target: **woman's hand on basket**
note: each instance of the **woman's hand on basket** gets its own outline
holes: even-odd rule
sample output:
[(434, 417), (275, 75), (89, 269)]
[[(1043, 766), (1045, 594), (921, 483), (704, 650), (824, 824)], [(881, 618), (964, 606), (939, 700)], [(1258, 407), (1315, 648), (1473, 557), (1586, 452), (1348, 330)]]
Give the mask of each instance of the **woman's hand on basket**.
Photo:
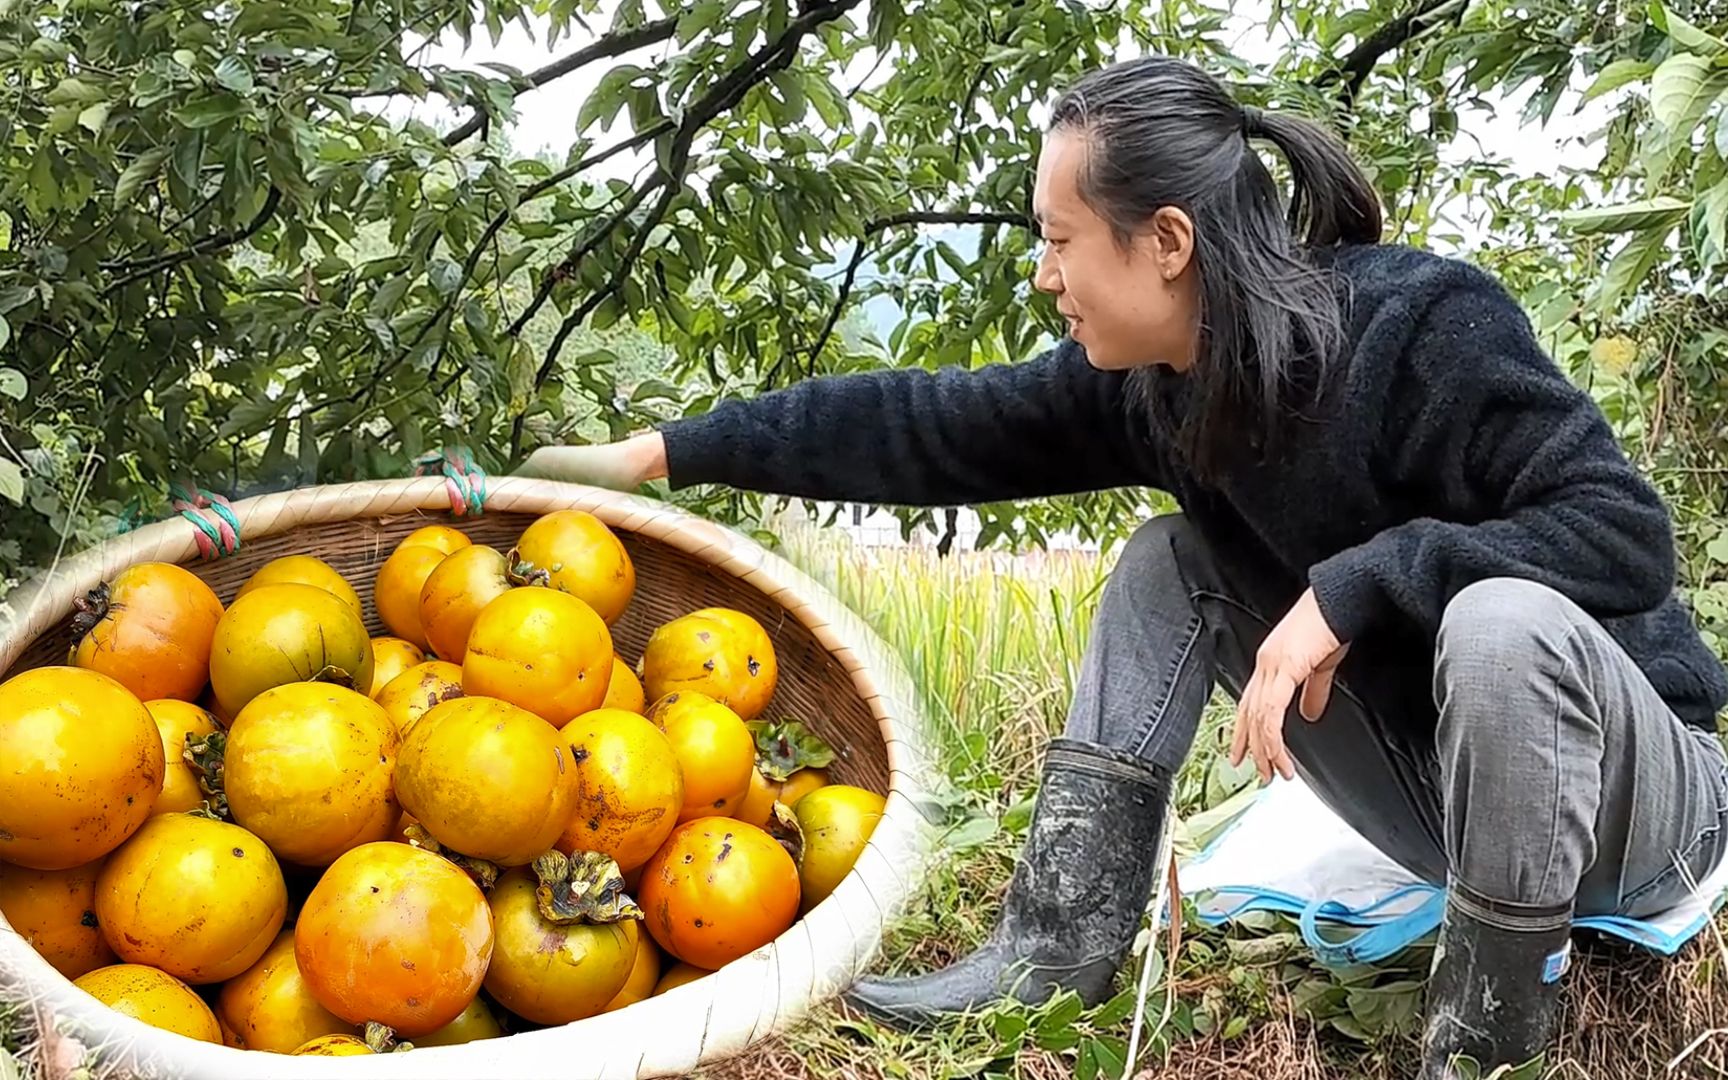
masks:
[(620, 491), (633, 491), (648, 481), (663, 478), (668, 474), (664, 440), (658, 432), (648, 432), (616, 443), (543, 447), (533, 451), (514, 475), (590, 485)]

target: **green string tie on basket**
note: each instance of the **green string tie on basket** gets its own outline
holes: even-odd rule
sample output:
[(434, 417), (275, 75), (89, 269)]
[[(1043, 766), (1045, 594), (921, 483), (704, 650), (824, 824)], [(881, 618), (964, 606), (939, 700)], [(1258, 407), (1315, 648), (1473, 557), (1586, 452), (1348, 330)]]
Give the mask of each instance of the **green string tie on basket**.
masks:
[(455, 446), (427, 453), (415, 459), (414, 476), (443, 475), (453, 514), (458, 517), (478, 517), (483, 513), (486, 491), (486, 474), (467, 447)]
[(207, 561), (233, 555), (240, 547), (240, 523), (224, 496), (207, 490), (176, 482), (170, 484), (171, 506), (196, 527), (194, 538), (202, 558)]

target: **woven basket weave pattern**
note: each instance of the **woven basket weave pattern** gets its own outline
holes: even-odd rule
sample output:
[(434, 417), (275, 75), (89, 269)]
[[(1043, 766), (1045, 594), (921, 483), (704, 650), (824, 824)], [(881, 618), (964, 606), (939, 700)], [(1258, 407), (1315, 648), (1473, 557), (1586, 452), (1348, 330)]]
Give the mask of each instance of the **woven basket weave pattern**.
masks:
[(618, 1012), (505, 1040), (367, 1059), (290, 1058), (207, 1046), (164, 1034), (96, 1006), (51, 969), (0, 919), (0, 1000), (24, 1001), (55, 1016), (72, 1016), (89, 1042), (108, 1043), (108, 1057), (143, 1072), (169, 1076), (423, 1076), (546, 1075), (638, 1078), (681, 1074), (701, 1063), (730, 1055), (777, 1031), (849, 982), (872, 957), (884, 925), (908, 896), (929, 856), (929, 832), (911, 804), (930, 782), (919, 719), (904, 669), (863, 623), (806, 576), (737, 534), (652, 502), (595, 489), (511, 477), (495, 481), (479, 519), (453, 519), (441, 480), (430, 478), (301, 490), (235, 504), (243, 528), (240, 552), (213, 562), (199, 562), (191, 524), (176, 520), (140, 529), (69, 562), (17, 604), (11, 625), (0, 624), (0, 667), (7, 675), (67, 658), (72, 599), (131, 564), (153, 560), (180, 562), (209, 582), (226, 604), (256, 569), (283, 554), (312, 554), (328, 562), (351, 582), (365, 603), (371, 632), (383, 634), (371, 598), (377, 570), (405, 535), (426, 524), (454, 525), (475, 541), (507, 552), (525, 527), (543, 513), (572, 506), (594, 512), (621, 537), (637, 569), (637, 593), (613, 631), (616, 650), (633, 666), (654, 627), (702, 606), (728, 606), (755, 616), (769, 632), (779, 664), (779, 682), (764, 719), (801, 718), (837, 750), (830, 778), (889, 795), (888, 809), (850, 878), (779, 940), (701, 981)]

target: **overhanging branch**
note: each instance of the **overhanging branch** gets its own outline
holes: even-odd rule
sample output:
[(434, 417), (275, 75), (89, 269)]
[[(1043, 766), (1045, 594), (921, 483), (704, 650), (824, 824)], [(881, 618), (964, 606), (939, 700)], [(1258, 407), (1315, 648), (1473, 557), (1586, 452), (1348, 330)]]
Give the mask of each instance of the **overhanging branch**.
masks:
[[(830, 3), (810, 5), (788, 24), (780, 36), (750, 56), (746, 62), (722, 78), (686, 110), (666, 154), (665, 162), (625, 209), (613, 218), (604, 233), (608, 234), (643, 201), (649, 191), (660, 187), (660, 198), (637, 225), (631, 242), (607, 283), (577, 306), (560, 326), (535, 376), (536, 391), (548, 379), (566, 340), (598, 307), (622, 288), (646, 244), (649, 235), (671, 207), (682, 188), (694, 139), (709, 122), (738, 104), (748, 92), (775, 71), (789, 67), (803, 38), (817, 27), (842, 15), (862, 0), (836, 0)], [(549, 282), (559, 274), (573, 272), (580, 256), (575, 252), (548, 275)], [(524, 417), (518, 415), (513, 426), (512, 454), (519, 452)]]
[(1410, 42), (1448, 16), (1461, 16), (1469, 4), (1469, 0), (1418, 0), (1414, 7), (1370, 33), (1332, 69), (1321, 75), (1315, 82), (1319, 87), (1341, 82), (1339, 96), (1347, 101), (1353, 99), (1384, 55)]
[(1023, 215), (994, 212), (948, 211), (912, 211), (873, 220), (865, 225), (864, 236), (857, 241), (834, 305), (808, 356), (808, 369), (813, 374), (819, 356), (838, 325), (855, 284), (857, 274), (868, 254), (871, 238), (891, 228), (909, 225), (930, 224), (970, 224), (1030, 227), (1030, 221)]
[(123, 262), (110, 267), (110, 271), (122, 275), (107, 286), (103, 294), (110, 294), (136, 281), (183, 264), (199, 257), (217, 252), (245, 241), (258, 232), (274, 215), (280, 204), (282, 196), (281, 190), (273, 186), (269, 189), (264, 202), (252, 220), (242, 228), (200, 238), (182, 250), (131, 262)]
[[(682, 12), (641, 26), (605, 36), (567, 56), (525, 75), (524, 85), (516, 89), (516, 96), (541, 87), (595, 61), (615, 57), (670, 38), (675, 32)], [(448, 147), (453, 147), (480, 131), (486, 122), (487, 112), (480, 108), (462, 124), (443, 137), (443, 144)]]

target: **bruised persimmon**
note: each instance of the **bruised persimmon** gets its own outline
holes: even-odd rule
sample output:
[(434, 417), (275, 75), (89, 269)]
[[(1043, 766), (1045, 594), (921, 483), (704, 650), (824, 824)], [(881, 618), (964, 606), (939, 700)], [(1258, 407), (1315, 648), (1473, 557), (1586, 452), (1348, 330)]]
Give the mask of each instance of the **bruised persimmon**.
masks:
[(374, 1052), (363, 1039), (352, 1034), (331, 1034), (317, 1037), (291, 1051), (291, 1056), (357, 1056), (372, 1055)]
[(413, 1042), (416, 1047), (457, 1045), (475, 1041), (501, 1037), (505, 1034), (503, 1028), (483, 998), (477, 996), (456, 1018), (431, 1033), (415, 1037)]
[(795, 771), (782, 785), (778, 801), (795, 810), (797, 804), (805, 795), (828, 784), (829, 778), (826, 768), (805, 768)]
[(460, 854), (506, 866), (524, 865), (553, 847), (568, 824), (577, 793), (577, 775), (561, 733), (535, 715), (507, 703), (485, 697), (465, 697), (438, 705), (422, 717), (404, 738), (395, 767), (395, 790), (402, 806), (434, 840)]
[(546, 514), (527, 527), (519, 538), (514, 554), (517, 572), (529, 580), (578, 597), (594, 609), (608, 625), (617, 621), (629, 604), (637, 586), (634, 565), (620, 539), (598, 517), (584, 510), (568, 509)]
[(476, 618), (486, 605), (512, 588), (504, 555), (487, 545), (470, 545), (451, 554), (436, 566), (423, 584), (419, 597), (421, 626), (434, 653), (440, 658), (460, 664), (465, 658), (469, 635)]
[(744, 799), (732, 814), (740, 820), (759, 827), (766, 827), (772, 813), (772, 805), (779, 799), (783, 784), (765, 778), (760, 768), (752, 768), (750, 787)]
[(122, 960), (157, 967), (193, 985), (220, 982), (244, 972), (262, 956), (286, 920), (287, 888), (276, 858), (259, 838), (237, 825), (186, 812), (155, 815), (107, 859), (97, 879), (94, 907), (106, 941)]
[(427, 661), (427, 656), (421, 648), (402, 639), (388, 636), (381, 636), (372, 638), (374, 658), (374, 671), (370, 686), (365, 692), (375, 700), (397, 676)]
[(462, 530), (450, 526), (438, 525), (428, 525), (415, 530), (407, 536), (399, 543), (398, 548), (422, 546), (436, 549), (448, 555), (467, 547), (473, 542)]
[(487, 604), (473, 624), (463, 665), (463, 687), (468, 695), (495, 698), (516, 705), (557, 726), (600, 706), (606, 695), (614, 652), (610, 632), (602, 619), (581, 599), (549, 588), (525, 587), (510, 590)]
[(638, 895), (648, 929), (663, 950), (689, 963), (712, 971), (769, 943), (791, 926), (798, 913), (800, 890), (797, 866), (784, 847), (766, 831), (731, 818), (704, 817), (681, 824), (645, 867)]
[(557, 845), (562, 852), (597, 851), (612, 857), (623, 872), (643, 865), (674, 828), (684, 803), (684, 777), (676, 752), (666, 734), (645, 718), (633, 712), (602, 708), (576, 717), (562, 729), (576, 776), (575, 810)]
[(78, 639), (70, 655), (71, 665), (109, 675), (142, 701), (163, 698), (196, 700), (208, 681), (213, 639), (224, 608), (212, 588), (191, 572), (169, 563), (152, 562), (133, 565), (79, 600), (73, 626)]
[(678, 959), (712, 971), (778, 938), (798, 915), (798, 868), (785, 848), (765, 830), (729, 817), (701, 817), (677, 827), (644, 868), (639, 896), (653, 940)]
[(98, 672), (74, 667), (47, 667), (26, 671), (0, 685), (0, 741), (6, 780), (0, 787), (0, 860), (35, 869), (64, 869), (88, 863), (112, 851), (144, 823), (163, 788), (165, 764), (162, 736), (143, 703), (117, 681)]
[(407, 1039), (435, 1031), (456, 1019), (475, 998), (492, 955), (494, 934), (485, 896), (471, 878), (448, 859), (411, 845), (385, 842), (354, 847), (329, 866), (308, 895), (295, 927), (295, 956), (302, 976), (319, 1004), (353, 1025), (375, 1020)]
[(161, 970), (145, 965), (125, 963), (97, 968), (75, 979), (73, 984), (115, 1011), (152, 1026), (198, 1040), (219, 1044), (224, 1041), (216, 1017), (206, 1002), (184, 982)]
[(801, 798), (794, 810), (803, 836), (803, 852), (799, 867), (802, 911), (807, 912), (829, 896), (855, 865), (884, 811), (885, 799), (877, 793), (851, 785), (826, 785)]
[(679, 961), (665, 970), (654, 986), (649, 996), (657, 996), (712, 974), (713, 972), (682, 961)]
[(66, 978), (75, 979), (93, 969), (115, 963), (117, 959), (102, 936), (94, 908), (95, 884), (104, 861), (100, 859), (79, 866), (60, 870), (36, 870), (0, 862), (0, 913), (25, 942)]
[(224, 786), (233, 821), (263, 839), (282, 860), (305, 866), (323, 866), (357, 845), (388, 839), (401, 812), (392, 787), (399, 737), (385, 709), (359, 692), (325, 683), (297, 683), (266, 690), (241, 711), (227, 735), (223, 758)]
[(626, 984), (636, 959), (639, 922), (633, 915), (622, 915), (612, 922), (573, 921), (563, 925), (547, 920), (536, 898), (537, 875), (521, 866), (502, 875), (488, 897), (497, 941), (483, 985), (503, 1007), (538, 1024), (563, 1024), (600, 1013)]
[(649, 638), (641, 664), (642, 679), (648, 699), (655, 702), (670, 692), (689, 691), (704, 693), (731, 708), (746, 722), (761, 713), (772, 697), (777, 684), (777, 662), (772, 643), (763, 627), (751, 616), (732, 609), (712, 607), (692, 612), (659, 626)]
[(459, 665), (443, 661), (429, 660), (402, 673), (380, 692), (376, 700), (390, 718), (400, 734), (405, 736), (418, 720), (437, 705), (464, 696), (462, 669)]
[(661, 959), (659, 950), (652, 937), (644, 928), (637, 935), (636, 955), (629, 975), (624, 985), (602, 1011), (610, 1012), (644, 1000), (652, 995), (661, 975)]

